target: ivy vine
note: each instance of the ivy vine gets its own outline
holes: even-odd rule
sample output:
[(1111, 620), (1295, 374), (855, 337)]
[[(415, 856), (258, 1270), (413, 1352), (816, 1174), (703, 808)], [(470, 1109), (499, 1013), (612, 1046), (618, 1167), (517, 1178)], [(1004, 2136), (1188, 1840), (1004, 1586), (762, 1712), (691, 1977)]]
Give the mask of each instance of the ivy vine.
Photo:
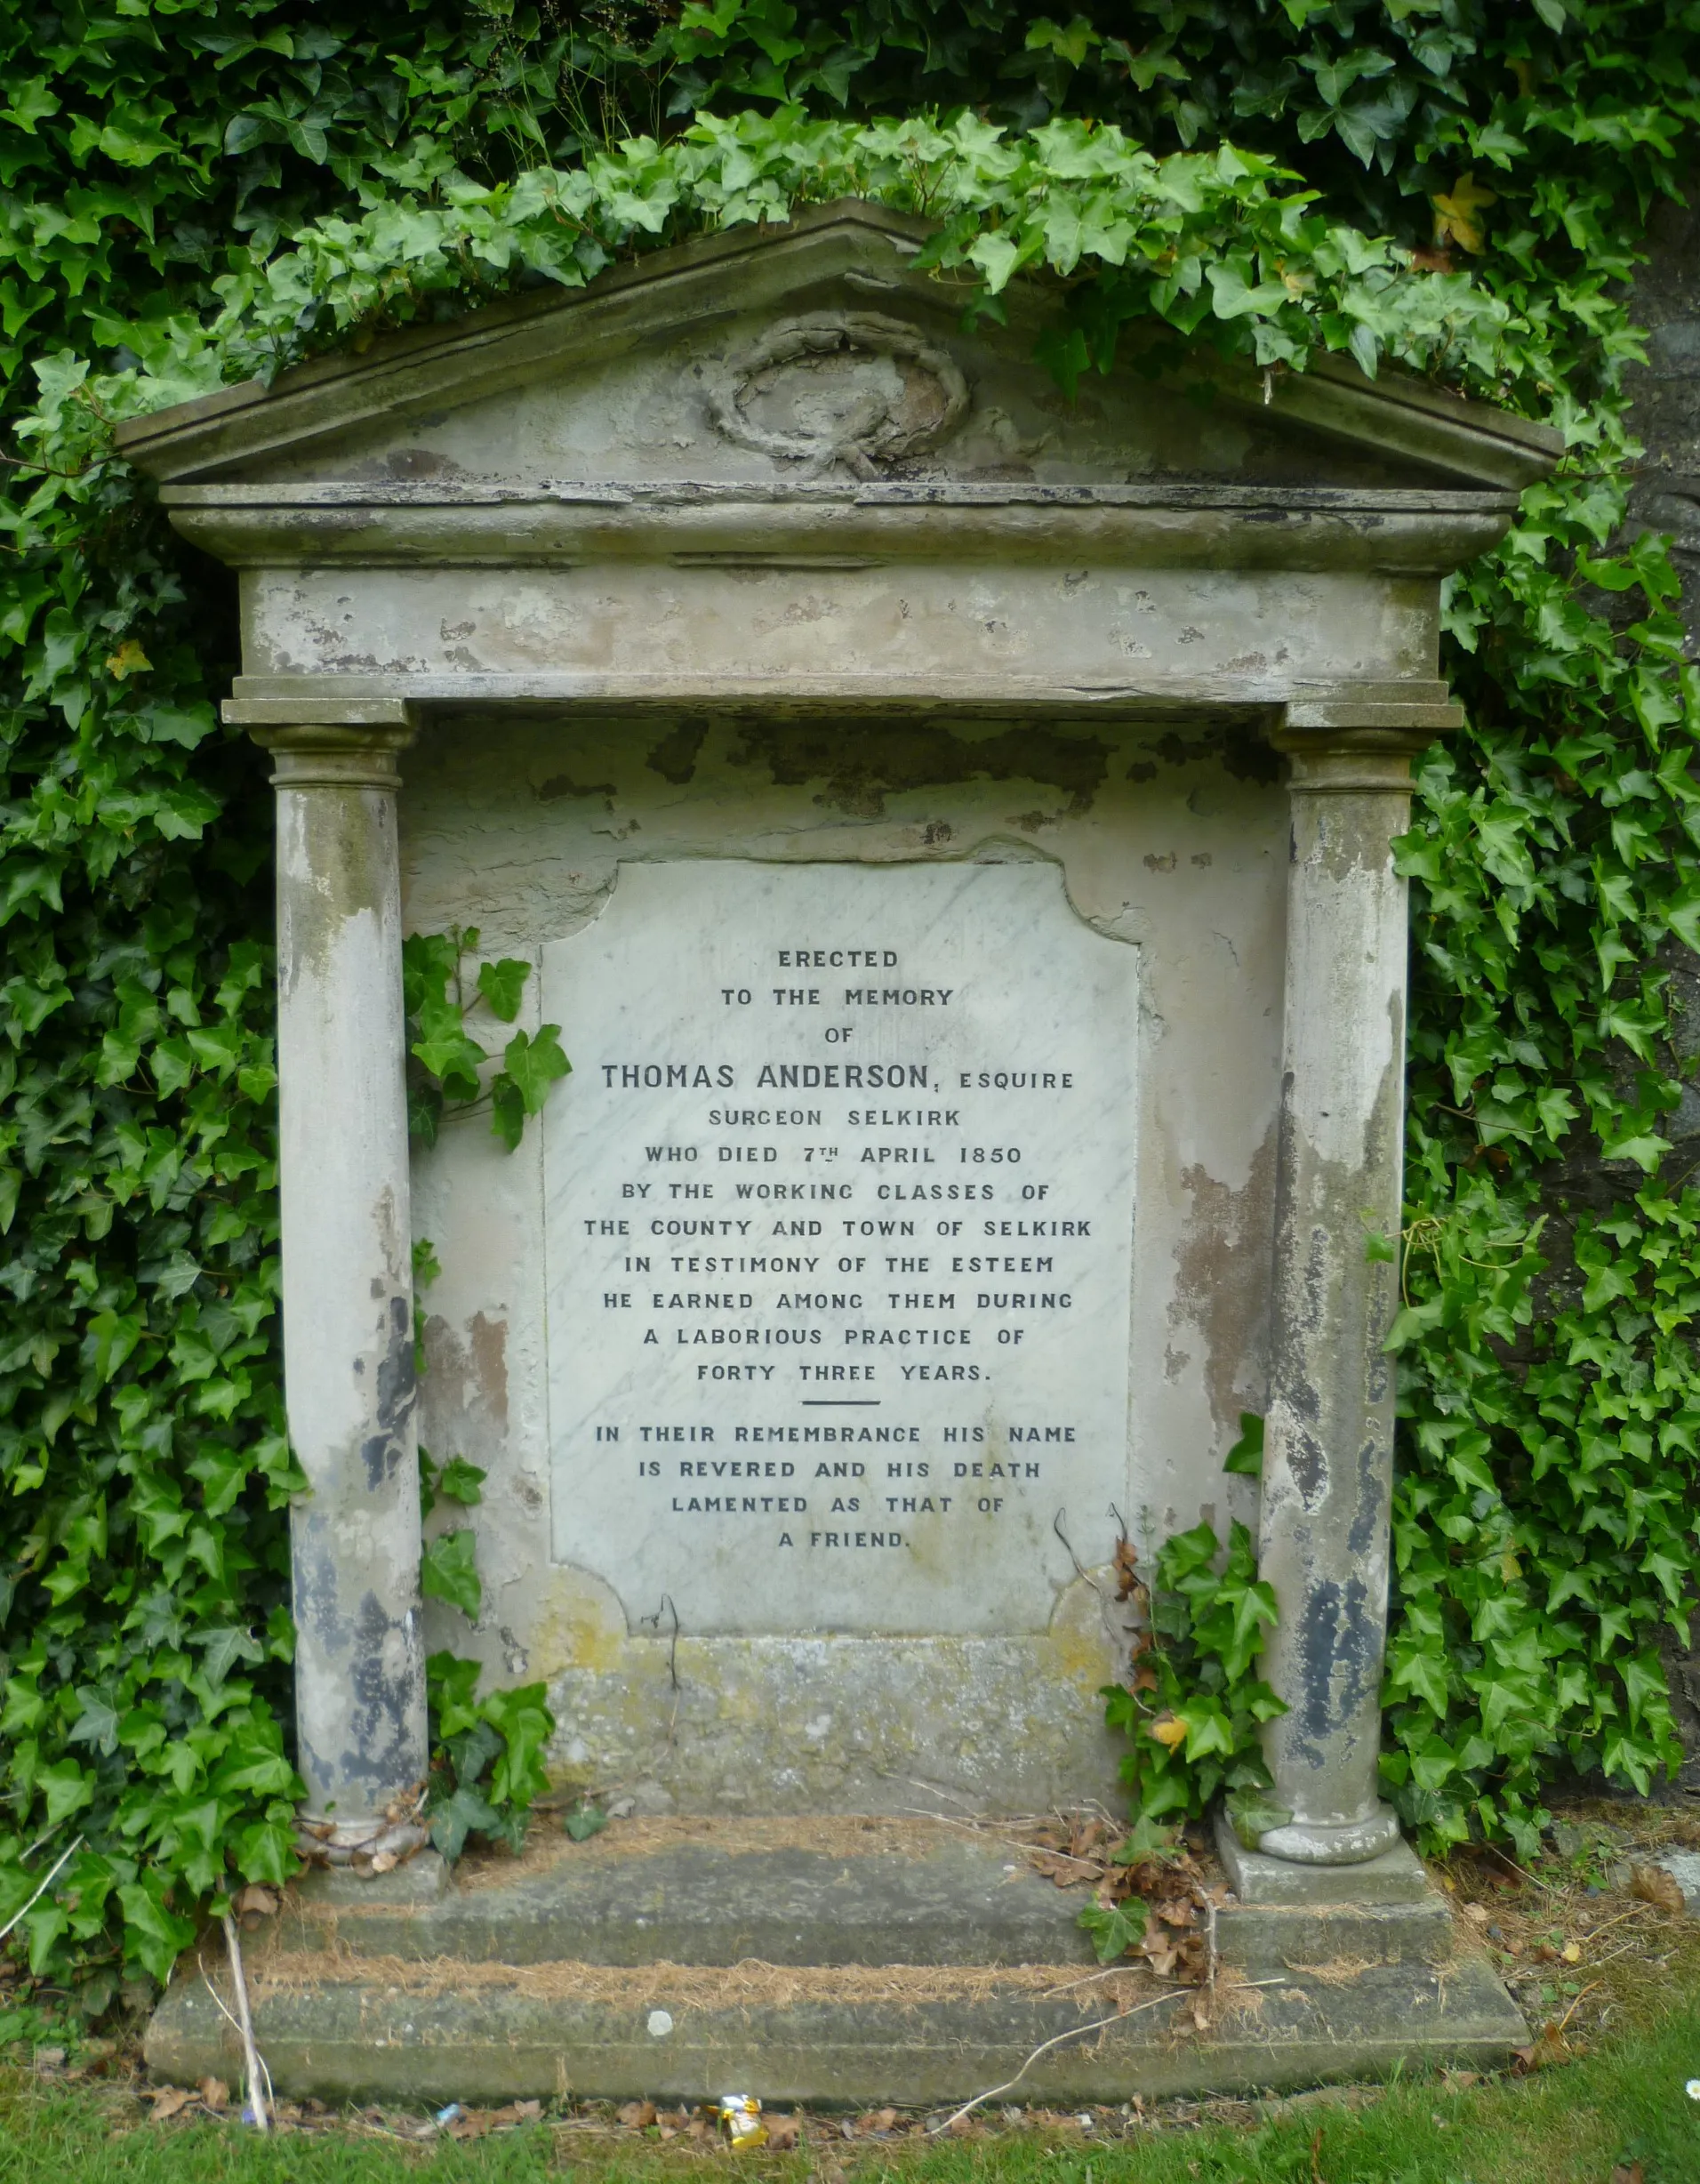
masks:
[[(164, 1975), (210, 1892), (292, 1867), (285, 1511), (299, 1487), (279, 1401), (268, 791), (214, 709), (237, 652), (229, 581), (182, 550), (109, 445), (117, 417), (525, 282), (570, 282), (677, 234), (854, 189), (935, 216), (932, 262), (983, 311), (1018, 275), (1049, 282), (1057, 307), (1045, 359), (1064, 381), (1111, 365), (1119, 328), (1148, 318), (1285, 370), (1328, 348), (1427, 372), (1559, 423), (1570, 454), (1503, 547), (1448, 585), (1447, 662), (1470, 726), (1422, 763), (1407, 864), (1416, 940), (1387, 1781), (1406, 1818), (1436, 1843), (1482, 1831), (1528, 1847), (1560, 1766), (1647, 1786), (1678, 1756), (1658, 1650), (1696, 1596), (1696, 1223), (1682, 1108), (1697, 1046), (1690, 962), (1700, 931), (1700, 830), (1690, 767), (1700, 703), (1661, 543), (1624, 530), (1632, 460), (1623, 373), (1639, 350), (1625, 288), (1649, 205), (1676, 188), (1699, 107), (1700, 5), (1670, 0), (1137, 0), (1106, 20), (1033, 18), (1006, 0), (869, 0), (854, 9), (750, 0), (535, 13), (413, 0), (180, 0), (99, 16), (68, 0), (0, 20), (0, 419), (9, 434), (0, 523), (0, 1927), (31, 1902), (14, 1939), (92, 2012)], [(482, 1703), (439, 1658), (431, 1670), (443, 1737), (492, 1812), (501, 1733), (513, 1783), (535, 1779), (539, 1731), (519, 1694)], [(504, 1032), (492, 1122), (506, 1129), (541, 1095), (554, 1058)], [(451, 1059), (426, 1005), (453, 974), (414, 959), (415, 1060)]]

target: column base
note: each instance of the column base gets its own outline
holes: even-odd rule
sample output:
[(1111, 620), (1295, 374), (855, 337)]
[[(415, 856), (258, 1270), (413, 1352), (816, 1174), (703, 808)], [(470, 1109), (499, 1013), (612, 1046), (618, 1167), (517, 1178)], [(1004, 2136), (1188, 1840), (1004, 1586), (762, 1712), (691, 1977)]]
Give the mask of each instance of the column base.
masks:
[(1344, 1905), (1390, 1907), (1425, 1906), (1431, 1912), (1445, 1908), (1414, 1851), (1396, 1833), (1393, 1843), (1371, 1858), (1345, 1864), (1295, 1860), (1242, 1845), (1225, 1813), (1218, 1811), (1215, 1827), (1216, 1848), (1231, 1889), (1243, 1905), (1295, 1908)]
[(1262, 1855), (1306, 1866), (1355, 1866), (1375, 1859), (1399, 1844), (1402, 1839), (1397, 1817), (1391, 1808), (1382, 1803), (1365, 1819), (1342, 1824), (1315, 1823), (1295, 1820), (1262, 1834), (1256, 1848)]

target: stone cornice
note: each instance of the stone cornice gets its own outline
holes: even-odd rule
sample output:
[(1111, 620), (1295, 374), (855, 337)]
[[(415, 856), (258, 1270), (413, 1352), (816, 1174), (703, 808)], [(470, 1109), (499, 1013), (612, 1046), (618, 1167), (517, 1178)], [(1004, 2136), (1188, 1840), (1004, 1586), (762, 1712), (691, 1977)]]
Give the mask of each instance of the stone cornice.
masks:
[(1095, 486), (1014, 484), (715, 486), (678, 484), (231, 485), (167, 488), (164, 498), (178, 530), (231, 566), (354, 565), (381, 566), (569, 565), (636, 559), (689, 565), (837, 566), (948, 560), (999, 565), (1095, 560), (1121, 566), (1372, 570), (1396, 574), (1439, 574), (1490, 548), (1514, 519), (1516, 497), (1507, 492), (1224, 486), (1166, 482)]

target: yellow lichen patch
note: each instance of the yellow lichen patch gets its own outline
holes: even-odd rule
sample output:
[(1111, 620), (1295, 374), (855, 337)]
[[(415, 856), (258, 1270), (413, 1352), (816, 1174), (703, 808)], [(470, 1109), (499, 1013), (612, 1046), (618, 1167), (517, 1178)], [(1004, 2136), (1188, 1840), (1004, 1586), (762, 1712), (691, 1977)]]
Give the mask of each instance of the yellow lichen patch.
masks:
[(1070, 1585), (1059, 1599), (1044, 1642), (1054, 1658), (1055, 1674), (1093, 1692), (1115, 1675), (1115, 1656), (1103, 1623), (1103, 1601), (1114, 1592), (1112, 1573), (1103, 1570)]
[(580, 1570), (557, 1568), (547, 1572), (548, 1593), (536, 1618), (533, 1658), (542, 1674), (549, 1676), (569, 1668), (608, 1674), (619, 1668), (627, 1643), (625, 1617), (614, 1594), (605, 1584)]

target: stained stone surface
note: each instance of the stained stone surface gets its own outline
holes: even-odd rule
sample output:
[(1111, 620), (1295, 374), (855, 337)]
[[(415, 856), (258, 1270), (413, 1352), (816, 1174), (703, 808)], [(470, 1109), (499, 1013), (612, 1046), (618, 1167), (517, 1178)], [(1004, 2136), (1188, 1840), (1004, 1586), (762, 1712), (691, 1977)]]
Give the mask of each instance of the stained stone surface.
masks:
[[(254, 2003), (254, 2032), (278, 2092), (293, 2097), (485, 2102), (526, 2097), (704, 2101), (733, 2088), (759, 2087), (765, 2103), (859, 2107), (952, 2105), (1009, 2082), (1039, 2046), (1058, 2043), (1023, 2075), (1018, 2100), (1040, 2105), (1270, 2091), (1444, 2065), (1501, 2068), (1528, 2030), (1485, 1962), (1471, 1955), (1443, 1965), (1380, 1965), (1350, 1979), (1293, 1977), (1278, 1987), (1248, 1990), (1245, 2006), (1202, 2035), (1189, 2028), (1186, 1988), (1124, 2018), (1066, 1988), (1079, 1967), (1031, 1967), (1026, 1976), (953, 1968), (905, 1981), (887, 1970), (772, 1972), (748, 1997), (722, 1972), (620, 1969), (590, 1982), (581, 1967), (421, 1966), (369, 1973), (343, 1959), (304, 1960), (295, 1978), (261, 1985)], [(177, 1980), (150, 2025), (145, 2052), (153, 2071), (176, 2084), (240, 2074), (235, 2035), (199, 1979)]]
[[(1528, 2036), (1521, 2017), (1480, 1954), (1432, 1891), (1422, 1904), (1223, 1907), (1214, 1921), (1217, 1975), (1207, 1995), (1167, 1985), (1135, 1964), (1112, 1978), (1095, 1967), (1077, 1916), (1088, 1891), (1056, 1889), (996, 1836), (934, 1825), (845, 1820), (619, 1823), (585, 1846), (541, 1841), (522, 1862), (462, 1868), (436, 1901), (292, 1899), (245, 1950), (258, 2042), (279, 2091), (299, 2095), (478, 2100), (541, 2095), (700, 2100), (738, 2085), (771, 2102), (954, 2104), (1009, 2080), (1042, 2043), (1057, 2042), (1024, 2076), (1020, 2099), (1044, 2103), (1288, 2086), (1445, 2060), (1493, 2067)], [(202, 1978), (175, 1980), (149, 2027), (146, 2051), (152, 2069), (180, 2084), (233, 2069), (229, 2029)]]
[[(441, 1602), (426, 1603), (428, 1644), (477, 1655), (493, 1682), (545, 1678), (559, 1728), (549, 1759), (557, 1779), (658, 1812), (1028, 1811), (1120, 1792), (1099, 1691), (1126, 1656), (1110, 1562), (1120, 1513), (1141, 1554), (1200, 1519), (1255, 1521), (1255, 1483), (1221, 1471), (1242, 1412), (1266, 1403), (1265, 1310), (1279, 1075), (1280, 992), (1287, 827), (1284, 792), (1242, 751), (1229, 771), (1207, 735), (1150, 738), (1095, 720), (1079, 731), (946, 723), (844, 727), (673, 718), (641, 725), (580, 714), (428, 727), (407, 759), (402, 827), (408, 930), (477, 926), (480, 957), (532, 962), (519, 1024), (557, 1022), (575, 1070), (510, 1155), (478, 1113), (451, 1120), (413, 1167), (417, 1233), (433, 1239), (444, 1273), (424, 1295), (428, 1369), (420, 1384), (421, 1438), (439, 1461), (457, 1452), (488, 1472), (480, 1505), (430, 1519), (475, 1528), (485, 1596), (477, 1628)], [(600, 1073), (575, 1008), (539, 976), (545, 953), (593, 937), (640, 860), (698, 871), (725, 860), (772, 871), (805, 896), (822, 872), (884, 883), (938, 874), (950, 885), (1044, 887), (1045, 927), (1093, 960), (1138, 968), (1135, 1049), (1119, 1120), (1137, 1158), (1131, 1307), (1108, 1369), (1126, 1377), (1128, 1407), (1111, 1448), (1061, 1452), (1094, 1491), (1061, 1493), (1042, 1510), (1039, 1576), (1071, 1578), (1041, 1628), (703, 1630), (695, 1577), (621, 1591), (578, 1550), (558, 1556), (562, 1509), (553, 1358), (562, 1308), (544, 1233), (557, 1120)], [(755, 1554), (738, 1572), (740, 1593), (758, 1602), (773, 1582), (772, 1556)], [(1093, 1582), (1076, 1577), (1052, 1526), (1062, 1529)]]
[(611, 1585), (635, 1626), (663, 1594), (687, 1633), (1007, 1633), (1045, 1630), (1075, 1572), (1057, 1518), (1129, 1503), (1128, 1358), (1136, 1112), (1137, 950), (1095, 933), (1072, 911), (1055, 869), (1013, 863), (924, 868), (791, 867), (728, 860), (627, 864), (596, 923), (544, 950), (544, 1013), (573, 1028), (574, 1072), (544, 1114), (554, 1554)]
[(1297, 1906), (1419, 1904), (1434, 1897), (1420, 1859), (1405, 1842), (1373, 1859), (1351, 1865), (1301, 1864), (1244, 1849), (1223, 1815), (1218, 1817), (1215, 1832), (1216, 1847), (1230, 1884), (1242, 1904), (1260, 1906)]

